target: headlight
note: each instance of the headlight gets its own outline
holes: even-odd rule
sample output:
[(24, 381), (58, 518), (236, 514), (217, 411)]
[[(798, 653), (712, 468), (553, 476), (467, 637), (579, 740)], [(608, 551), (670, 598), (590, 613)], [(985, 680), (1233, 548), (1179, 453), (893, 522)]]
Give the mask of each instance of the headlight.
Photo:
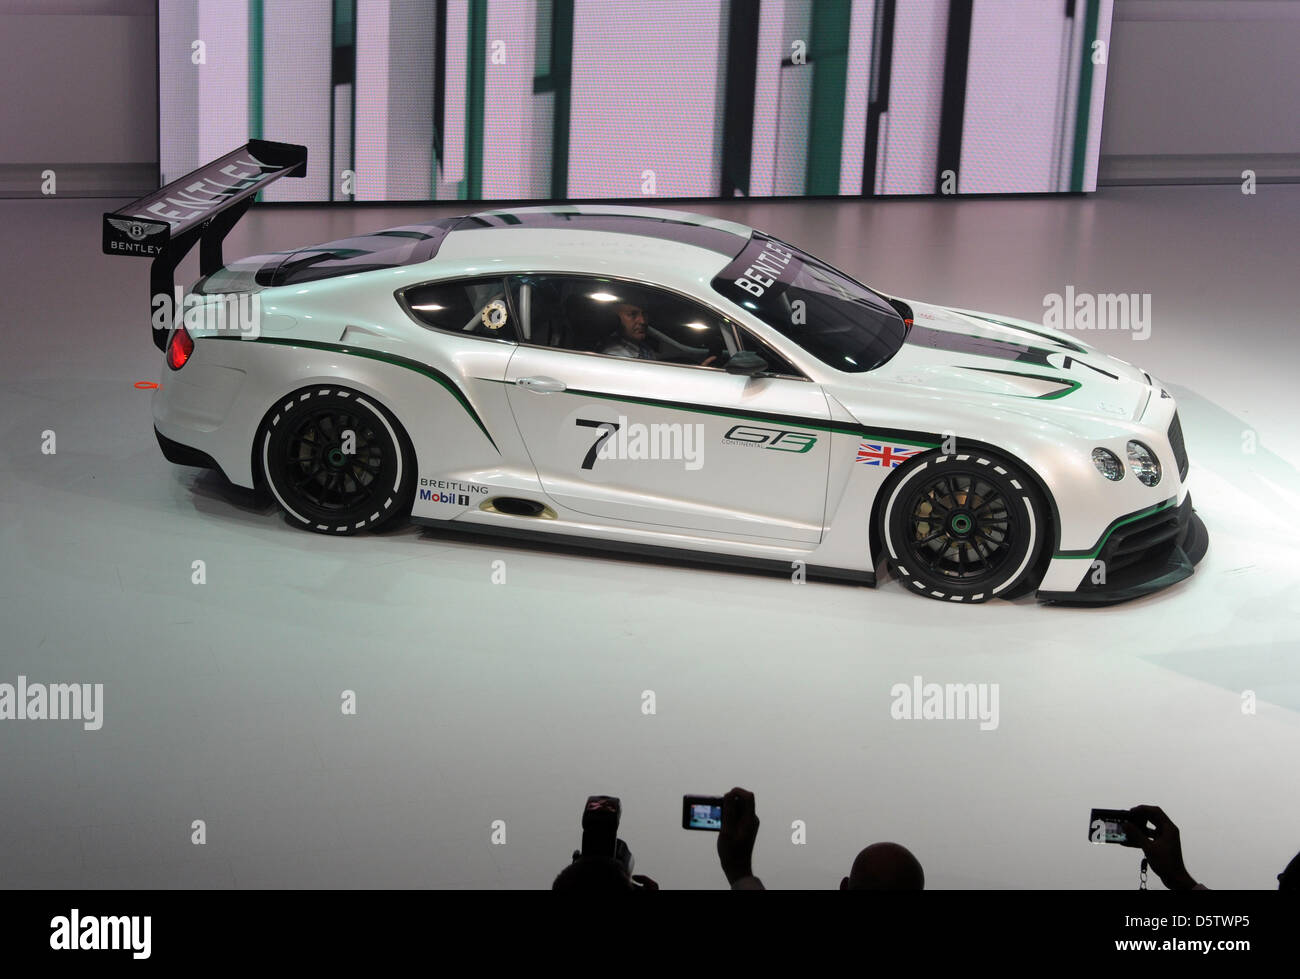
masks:
[(1142, 484), (1149, 487), (1155, 486), (1161, 479), (1161, 467), (1154, 453), (1145, 444), (1135, 441), (1131, 441), (1126, 444), (1129, 467)]
[(1121, 480), (1125, 471), (1119, 459), (1113, 452), (1101, 447), (1097, 447), (1092, 452), (1092, 460), (1099, 472), (1109, 480), (1116, 481)]

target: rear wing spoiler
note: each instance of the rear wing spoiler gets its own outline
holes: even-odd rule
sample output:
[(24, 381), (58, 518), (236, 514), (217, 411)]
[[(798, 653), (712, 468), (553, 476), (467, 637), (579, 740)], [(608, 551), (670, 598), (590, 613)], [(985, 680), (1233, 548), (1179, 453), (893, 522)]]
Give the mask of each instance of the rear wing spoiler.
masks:
[[(103, 253), (153, 258), (150, 279), (151, 297), (173, 296), (175, 270), (197, 241), (200, 245), (200, 275), (210, 275), (224, 265), (222, 250), (224, 238), (244, 214), (259, 191), (281, 177), (303, 177), (306, 171), (307, 150), (306, 146), (253, 139), (246, 144), (118, 210), (103, 215)], [(158, 349), (166, 348), (166, 331), (154, 330), (153, 340)]]

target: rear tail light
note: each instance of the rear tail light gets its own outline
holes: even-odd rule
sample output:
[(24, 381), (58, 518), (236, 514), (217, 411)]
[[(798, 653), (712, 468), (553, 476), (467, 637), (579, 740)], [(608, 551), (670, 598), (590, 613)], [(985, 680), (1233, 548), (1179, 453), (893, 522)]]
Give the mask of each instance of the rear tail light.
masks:
[(178, 370), (186, 364), (194, 349), (194, 343), (182, 324), (174, 331), (169, 342), (166, 354), (166, 361), (170, 369)]

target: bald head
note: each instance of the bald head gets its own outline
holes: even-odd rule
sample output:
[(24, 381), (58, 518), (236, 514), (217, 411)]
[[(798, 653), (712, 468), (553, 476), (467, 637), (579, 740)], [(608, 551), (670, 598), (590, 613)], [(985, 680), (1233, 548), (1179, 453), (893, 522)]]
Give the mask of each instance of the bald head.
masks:
[(920, 863), (907, 848), (893, 842), (883, 842), (870, 845), (858, 854), (853, 864), (850, 875), (841, 881), (841, 890), (874, 890), (895, 891), (924, 889), (924, 874)]

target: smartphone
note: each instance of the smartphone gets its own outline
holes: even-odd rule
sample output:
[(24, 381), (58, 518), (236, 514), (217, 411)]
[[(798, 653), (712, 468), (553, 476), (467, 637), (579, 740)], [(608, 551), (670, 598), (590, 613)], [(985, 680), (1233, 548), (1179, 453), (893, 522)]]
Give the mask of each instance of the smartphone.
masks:
[(1093, 808), (1091, 814), (1088, 836), (1090, 842), (1099, 843), (1127, 844), (1129, 841), (1124, 828), (1124, 822), (1134, 820), (1131, 811)]
[(687, 795), (683, 797), (682, 816), (682, 828), (691, 830), (720, 831), (722, 824), (722, 815), (723, 797)]

